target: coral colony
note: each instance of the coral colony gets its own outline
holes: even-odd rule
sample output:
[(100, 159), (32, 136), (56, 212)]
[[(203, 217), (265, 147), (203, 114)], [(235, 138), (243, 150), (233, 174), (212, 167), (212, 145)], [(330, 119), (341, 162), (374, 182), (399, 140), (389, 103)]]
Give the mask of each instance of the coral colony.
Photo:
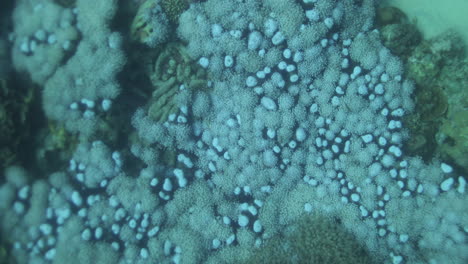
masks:
[[(402, 119), (414, 110), (412, 81), (405, 79), (402, 62), (382, 45), (374, 24), (375, 0), (210, 0), (193, 2), (173, 17), (182, 1), (148, 0), (141, 4), (131, 28), (132, 39), (110, 28), (121, 2), (114, 0), (77, 0), (70, 8), (51, 0), (17, 1), (13, 14), (12, 57), (15, 70), (27, 72), (42, 89), (42, 106), (47, 117), (78, 136), (78, 143), (65, 168), (33, 180), (23, 168), (14, 165), (5, 171), (6, 183), (0, 187), (1, 233), (12, 240), (11, 253), (19, 263), (248, 263), (260, 250), (273, 241), (294, 231), (295, 223), (308, 216), (323, 216), (348, 232), (376, 263), (467, 263), (468, 203), (464, 178), (446, 161), (435, 160), (425, 163), (419, 157), (405, 155), (404, 145), (408, 135)], [(159, 52), (147, 67), (149, 83), (155, 88), (143, 103), (125, 108), (121, 95), (137, 86), (121, 85), (118, 77), (127, 62), (128, 51), (123, 45), (131, 40)], [(129, 126), (126, 140), (117, 142), (107, 135), (109, 121), (119, 108), (132, 112), (118, 117)], [(302, 243), (308, 254), (334, 255), (341, 251), (328, 251)], [(327, 235), (328, 225), (311, 225), (309, 232)]]

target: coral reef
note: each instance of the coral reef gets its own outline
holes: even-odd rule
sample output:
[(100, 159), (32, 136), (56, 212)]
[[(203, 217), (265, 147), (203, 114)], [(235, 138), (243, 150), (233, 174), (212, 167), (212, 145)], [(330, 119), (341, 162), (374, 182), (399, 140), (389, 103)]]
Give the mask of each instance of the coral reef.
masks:
[(421, 140), (410, 141), (408, 146), (412, 153), (418, 153), (427, 159), (431, 159), (434, 154), (453, 161), (468, 171), (468, 166), (466, 146), (468, 143), (464, 131), (466, 131), (466, 123), (463, 117), (467, 103), (467, 93), (465, 88), (467, 84), (466, 77), (468, 70), (466, 57), (464, 53), (463, 42), (455, 32), (448, 32), (432, 39), (424, 41), (416, 47), (406, 63), (408, 77), (414, 79), (416, 83), (416, 88), (414, 96), (416, 104), (415, 115), (418, 115), (417, 122), (409, 122), (410, 131)]
[(177, 93), (181, 90), (187, 89), (191, 91), (204, 90), (207, 88), (207, 78), (206, 71), (189, 57), (184, 46), (180, 43), (169, 43), (163, 47), (156, 60), (150, 76), (154, 89), (149, 105), (148, 115), (156, 121), (166, 121), (169, 115), (177, 113), (181, 105), (177, 105)]
[[(33, 166), (27, 161), (6, 168), (0, 181), (0, 230), (7, 253), (19, 263), (161, 263), (165, 264), (274, 263), (444, 263), (462, 264), (468, 263), (466, 173), (461, 169), (466, 149), (466, 67), (455, 35), (419, 42), (414, 29), (398, 32), (410, 23), (398, 9), (376, 11), (378, 0), (337, 1), (333, 0), (219, 0), (191, 1), (188, 9), (181, 13), (180, 1), (162, 1), (76, 0), (73, 7), (62, 6), (53, 0), (15, 1), (12, 29), (8, 28), (14, 61), (11, 69), (20, 76), (28, 76), (39, 85), (34, 92), (40, 96), (46, 128), (31, 130), (31, 141), (40, 142), (40, 149), (32, 151), (43, 166)], [(418, 135), (422, 143), (409, 150)], [(375, 25), (389, 26), (388, 31), (376, 30)], [(19, 91), (8, 87), (8, 97)], [(23, 107), (21, 97), (13, 105)]]
[(0, 134), (2, 135), (0, 141), (0, 169), (3, 169), (17, 160), (20, 153), (27, 150), (21, 150), (20, 146), (25, 140), (30, 138), (33, 133), (31, 130), (31, 117), (30, 117), (32, 106), (34, 102), (34, 86), (24, 87), (20, 87), (9, 80), (0, 79)]
[(416, 104), (414, 112), (405, 117), (405, 124), (409, 129), (411, 137), (406, 146), (407, 151), (412, 154), (421, 156), (427, 161), (431, 160), (435, 155), (454, 162), (466, 171), (468, 170), (468, 163), (466, 147), (468, 143), (466, 136), (466, 122), (465, 117), (468, 98), (464, 87), (468, 86), (466, 78), (468, 71), (467, 60), (465, 52), (465, 44), (457, 32), (449, 31), (427, 40), (422, 40), (422, 36), (417, 27), (417, 23), (410, 22), (402, 11), (395, 7), (387, 6), (379, 9), (377, 13), (377, 21), (380, 28), (383, 44), (402, 58), (405, 64), (405, 73), (409, 79), (414, 80), (416, 89), (413, 96)]
[(159, 0), (146, 0), (142, 3), (141, 3), (131, 25), (131, 35), (133, 39), (138, 42), (146, 44), (151, 47), (155, 47), (167, 41), (170, 29), (169, 22), (166, 15), (163, 11), (160, 5)]
[(366, 264), (377, 263), (357, 240), (355, 237), (343, 228), (338, 220), (315, 213), (316, 214), (307, 215), (299, 219), (297, 222), (290, 225), (285, 233), (272, 238), (262, 247), (254, 250), (251, 257), (245, 262), (240, 262), (247, 264), (263, 263), (282, 264), (305, 263), (316, 263), (339, 264), (345, 263), (354, 264)]
[(169, 20), (173, 23), (177, 23), (180, 16), (182, 12), (186, 10), (188, 8), (189, 4), (192, 0), (161, 0), (161, 5)]
[(452, 160), (466, 171), (468, 171), (468, 89), (468, 81), (466, 77), (468, 74), (468, 58), (462, 57), (451, 63), (442, 69), (441, 74), (442, 77), (439, 81), (439, 85), (443, 85), (448, 104), (446, 116), (442, 121), (440, 128), (436, 135), (437, 149), (438, 154), (443, 158), (448, 160)]
[(383, 44), (395, 54), (404, 58), (409, 56), (414, 48), (421, 42), (422, 36), (414, 23), (410, 21), (402, 11), (397, 8), (389, 6), (378, 8), (376, 19), (380, 32), (380, 36)]

